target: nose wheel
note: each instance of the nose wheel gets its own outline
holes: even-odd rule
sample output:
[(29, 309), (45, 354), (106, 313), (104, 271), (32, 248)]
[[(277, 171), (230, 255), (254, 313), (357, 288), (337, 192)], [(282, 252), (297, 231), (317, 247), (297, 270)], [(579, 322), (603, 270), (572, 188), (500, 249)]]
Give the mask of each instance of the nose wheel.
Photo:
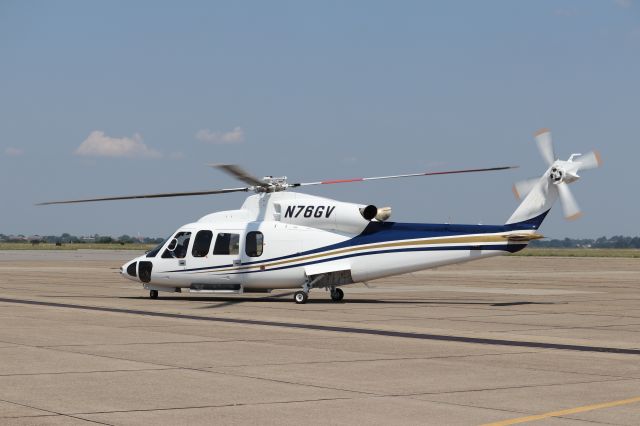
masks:
[(294, 300), (296, 304), (302, 304), (306, 303), (308, 298), (308, 294), (306, 292), (302, 291), (298, 291), (294, 293)]
[(149, 297), (152, 299), (157, 299), (158, 297), (158, 291), (156, 290), (150, 290)]
[(332, 301), (337, 302), (338, 302), (342, 301), (344, 297), (344, 293), (342, 289), (338, 288), (332, 288), (330, 293)]

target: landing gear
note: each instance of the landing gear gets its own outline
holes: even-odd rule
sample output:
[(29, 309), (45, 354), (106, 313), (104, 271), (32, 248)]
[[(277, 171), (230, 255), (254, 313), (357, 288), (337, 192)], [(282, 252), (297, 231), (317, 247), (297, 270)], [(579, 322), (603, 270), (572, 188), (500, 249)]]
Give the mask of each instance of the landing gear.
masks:
[(319, 281), (322, 277), (322, 274), (312, 280), (309, 278), (306, 279), (302, 286), (302, 290), (295, 292), (294, 296), (294, 300), (296, 304), (302, 304), (306, 303), (308, 299), (308, 295), (310, 291), (314, 286), (315, 283)]
[(149, 297), (152, 299), (157, 299), (158, 297), (158, 290), (150, 290)]
[(331, 298), (334, 302), (338, 302), (342, 301), (344, 297), (344, 293), (342, 289), (338, 288), (332, 288), (330, 293), (331, 297)]
[(325, 290), (330, 290), (331, 299), (335, 302), (339, 302), (343, 300), (344, 296), (343, 290), (337, 287), (336, 284), (349, 283), (353, 282), (349, 277), (349, 281), (341, 282), (337, 282), (333, 280), (328, 283), (322, 283), (322, 280), (326, 278), (329, 274), (318, 274), (318, 275), (307, 277), (302, 286), (302, 290), (294, 293), (294, 302), (298, 304), (303, 304), (307, 302), (309, 293), (313, 288), (325, 288)]
[(308, 297), (308, 293), (307, 293), (304, 291), (298, 291), (294, 293), (294, 300), (296, 304), (303, 304), (307, 302)]

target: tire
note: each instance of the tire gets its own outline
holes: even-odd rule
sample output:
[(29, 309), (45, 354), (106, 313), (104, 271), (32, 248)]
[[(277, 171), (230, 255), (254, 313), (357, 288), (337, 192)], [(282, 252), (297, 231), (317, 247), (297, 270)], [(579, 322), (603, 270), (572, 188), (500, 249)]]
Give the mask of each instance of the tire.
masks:
[(294, 300), (296, 304), (303, 304), (307, 302), (308, 296), (304, 291), (298, 291), (294, 293)]
[(331, 298), (334, 302), (338, 302), (342, 301), (344, 297), (344, 293), (342, 289), (338, 288), (335, 288), (335, 289), (331, 291)]
[(158, 291), (156, 290), (150, 290), (149, 297), (152, 299), (157, 299), (158, 297)]

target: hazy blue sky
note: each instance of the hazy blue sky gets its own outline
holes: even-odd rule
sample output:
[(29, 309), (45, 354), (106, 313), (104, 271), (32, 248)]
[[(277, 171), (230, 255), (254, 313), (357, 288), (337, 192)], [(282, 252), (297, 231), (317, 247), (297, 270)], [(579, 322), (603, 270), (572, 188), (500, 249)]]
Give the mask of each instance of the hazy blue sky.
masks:
[(0, 1), (0, 232), (54, 234), (65, 232), (163, 236), (211, 211), (238, 208), (245, 194), (162, 200), (126, 201), (65, 206), (34, 207), (33, 203), (53, 199), (236, 187), (239, 183), (204, 164), (237, 162), (257, 175), (287, 175), (292, 182), (468, 167), (520, 164), (519, 170), (484, 175), (420, 178), (317, 188), (309, 192), (342, 200), (393, 206), (395, 221), (503, 223), (517, 206), (510, 187), (514, 181), (539, 175), (546, 169), (531, 136), (539, 127), (551, 127), (559, 156), (598, 148), (604, 157), (604, 168), (584, 172), (583, 179), (571, 187), (585, 214), (577, 222), (565, 222), (558, 205), (541, 229), (548, 237), (638, 235), (639, 213), (637, 163), (640, 153), (640, 3), (632, 0), (484, 1), (260, 1), (190, 2)]

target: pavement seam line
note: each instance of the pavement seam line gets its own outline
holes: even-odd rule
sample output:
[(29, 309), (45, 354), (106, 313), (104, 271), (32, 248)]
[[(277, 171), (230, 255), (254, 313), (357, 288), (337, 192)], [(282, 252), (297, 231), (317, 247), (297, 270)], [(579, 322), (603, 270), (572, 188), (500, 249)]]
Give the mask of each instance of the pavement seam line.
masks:
[(232, 372), (215, 370), (214, 368), (206, 370), (218, 374), (235, 377), (239, 377), (272, 382), (290, 385), (304, 386), (309, 387), (328, 390), (352, 393), (361, 395), (382, 397), (383, 396), (390, 396), (374, 392), (371, 392), (359, 390), (345, 389), (319, 385), (317, 384), (302, 383), (294, 381), (288, 381), (280, 379), (241, 374)]
[(628, 381), (636, 381), (639, 379), (615, 379), (611, 380), (596, 380), (558, 383), (535, 384), (529, 385), (486, 388), (477, 389), (431, 392), (423, 392), (407, 394), (398, 394), (388, 395), (386, 396), (411, 397), (437, 395), (444, 395), (464, 393), (479, 392), (520, 389), (537, 388), (560, 386), (591, 384), (614, 383)]
[[(46, 372), (34, 373), (0, 374), (0, 377), (10, 377), (31, 376), (54, 375), (77, 374), (87, 374), (106, 373), (129, 372), (156, 371), (164, 371), (168, 370), (183, 369), (180, 367), (160, 367), (156, 368), (127, 369), (103, 370), (79, 371)], [(86, 355), (92, 355), (90, 354), (83, 354)], [(76, 354), (82, 354), (81, 352)]]
[[(263, 363), (265, 364), (259, 364), (259, 366), (275, 366), (298, 365), (332, 364), (349, 363), (355, 362), (360, 363), (388, 361), (407, 361), (428, 360), (451, 359), (457, 359), (475, 357), (489, 356), (504, 355), (504, 353), (497, 352), (495, 353), (460, 355), (447, 355), (433, 356), (411, 357), (399, 357), (358, 359), (346, 360), (313, 361), (301, 362)], [(240, 364), (236, 365), (220, 365), (209, 367), (207, 368), (228, 368), (251, 367), (258, 366), (256, 364)], [(511, 352), (507, 354), (534, 354), (542, 352), (540, 351), (527, 351), (523, 352)], [(389, 356), (389, 354), (385, 354), (375, 353), (379, 355), (385, 355)], [(359, 353), (352, 351), (344, 351), (351, 353)], [(619, 377), (617, 376), (603, 376), (606, 377)], [(374, 354), (372, 351), (368, 353)]]
[(8, 400), (0, 399), (1, 402), (3, 402), (28, 408), (48, 413), (52, 413), (48, 415), (34, 416), (22, 416), (16, 418), (27, 417), (57, 417), (57, 416), (73, 418), (98, 424), (108, 425), (109, 426), (113, 426), (108, 423), (79, 418), (74, 416), (73, 414), (67, 414), (54, 411), (48, 409), (40, 408)]
[(170, 410), (187, 410), (196, 409), (217, 408), (240, 407), (252, 406), (271, 405), (291, 404), (313, 402), (336, 401), (346, 401), (358, 399), (380, 398), (385, 396), (371, 395), (366, 396), (353, 398), (349, 397), (323, 398), (314, 399), (294, 400), (284, 401), (262, 402), (240, 403), (219, 404), (195, 406), (174, 407), (143, 409), (123, 410), (103, 411), (89, 412), (73, 413), (74, 416), (85, 416), (100, 414), (133, 413), (136, 412), (172, 411)]

